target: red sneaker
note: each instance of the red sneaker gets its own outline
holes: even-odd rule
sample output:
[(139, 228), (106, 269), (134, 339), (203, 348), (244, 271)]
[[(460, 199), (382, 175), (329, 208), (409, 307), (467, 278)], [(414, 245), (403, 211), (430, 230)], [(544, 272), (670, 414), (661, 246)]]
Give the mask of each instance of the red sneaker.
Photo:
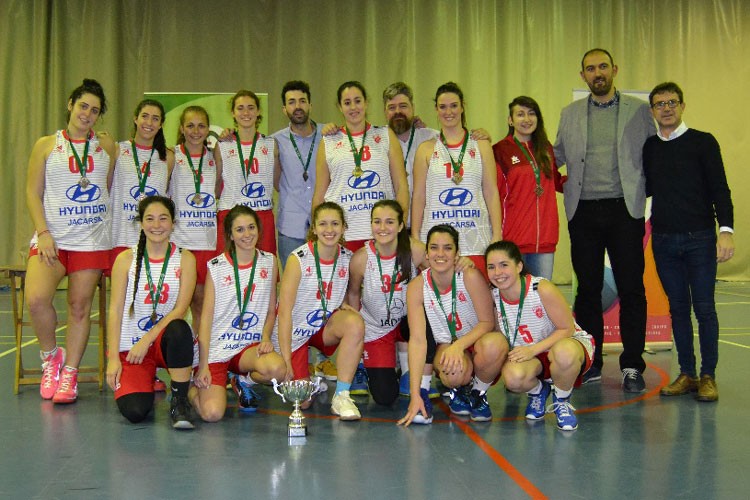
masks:
[(43, 400), (52, 400), (55, 393), (58, 388), (60, 376), (60, 372), (64, 363), (66, 353), (64, 348), (58, 347), (55, 353), (42, 359), (42, 374), (40, 388), (40, 394)]

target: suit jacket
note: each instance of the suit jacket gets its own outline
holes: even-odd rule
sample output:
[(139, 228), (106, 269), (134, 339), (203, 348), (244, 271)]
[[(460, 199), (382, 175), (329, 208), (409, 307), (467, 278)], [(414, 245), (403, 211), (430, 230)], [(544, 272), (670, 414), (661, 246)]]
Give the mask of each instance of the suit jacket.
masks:
[[(655, 134), (656, 128), (648, 104), (640, 99), (620, 93), (620, 97), (617, 124), (617, 154), (620, 179), (627, 208), (633, 218), (644, 218), (646, 194), (642, 160), (643, 146), (647, 138)], [(583, 98), (568, 105), (562, 111), (553, 152), (559, 166), (566, 164), (568, 180), (564, 185), (564, 203), (568, 222), (573, 218), (581, 195), (585, 157), (587, 146), (588, 98)]]

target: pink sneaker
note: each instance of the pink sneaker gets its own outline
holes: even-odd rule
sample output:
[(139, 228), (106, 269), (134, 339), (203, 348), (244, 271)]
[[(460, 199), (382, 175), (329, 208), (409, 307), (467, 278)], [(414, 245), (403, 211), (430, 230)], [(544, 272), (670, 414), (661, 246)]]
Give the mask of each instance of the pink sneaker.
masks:
[(52, 399), (58, 387), (59, 383), (60, 372), (64, 363), (66, 353), (64, 348), (58, 347), (55, 354), (42, 358), (42, 374), (40, 388), (40, 394), (43, 400), (48, 400)]
[(78, 393), (77, 381), (78, 369), (66, 366), (61, 370), (60, 377), (60, 382), (52, 401), (57, 404), (67, 404), (76, 402)]

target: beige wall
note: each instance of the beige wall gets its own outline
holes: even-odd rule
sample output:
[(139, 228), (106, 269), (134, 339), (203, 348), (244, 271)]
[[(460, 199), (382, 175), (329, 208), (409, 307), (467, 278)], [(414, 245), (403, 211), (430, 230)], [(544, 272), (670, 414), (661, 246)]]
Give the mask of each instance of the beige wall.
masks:
[[(749, 143), (747, 88), (750, 77), (746, 54), (750, 16), (743, 0), (685, 1), (544, 0), (474, 1), (419, 0), (341, 1), (226, 0), (218, 3), (195, 0), (64, 1), (0, 0), (0, 69), (3, 81), (0, 98), (0, 142), (5, 196), (0, 198), (0, 234), (6, 243), (0, 249), (0, 263), (17, 263), (33, 231), (24, 202), (25, 166), (35, 139), (64, 126), (67, 94), (87, 76), (102, 82), (111, 108), (98, 125), (122, 139), (130, 132), (131, 112), (144, 91), (232, 91), (241, 88), (270, 92), (270, 109), (263, 110), (271, 131), (285, 126), (278, 94), (285, 80), (306, 79), (312, 86), (313, 117), (318, 121), (341, 121), (335, 106), (335, 90), (341, 82), (352, 79), (363, 81), (370, 94), (370, 121), (384, 122), (380, 95), (386, 84), (403, 79), (414, 87), (417, 111), (431, 127), (437, 125), (431, 100), (439, 83), (456, 80), (466, 93), (468, 126), (488, 129), (496, 142), (506, 133), (506, 102), (523, 93), (540, 101), (550, 137), (555, 136), (560, 109), (571, 100), (572, 89), (584, 86), (578, 75), (582, 53), (595, 46), (610, 49), (620, 70), (615, 83), (621, 89), (648, 90), (661, 81), (674, 80), (684, 88), (687, 107), (684, 119), (691, 127), (712, 132), (721, 145), (735, 205), (737, 257), (719, 268), (720, 279), (749, 280), (750, 223), (741, 215), (750, 211), (750, 202), (740, 195), (749, 181), (741, 162)], [(555, 270), (556, 282), (570, 281), (568, 233), (563, 223)]]

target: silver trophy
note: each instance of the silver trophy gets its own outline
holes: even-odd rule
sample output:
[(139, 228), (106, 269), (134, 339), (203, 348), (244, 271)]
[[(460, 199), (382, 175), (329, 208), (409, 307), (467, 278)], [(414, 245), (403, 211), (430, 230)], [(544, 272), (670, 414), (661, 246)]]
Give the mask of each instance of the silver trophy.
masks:
[(292, 402), (294, 406), (294, 410), (289, 417), (288, 432), (288, 437), (303, 437), (307, 435), (307, 427), (304, 416), (300, 408), (300, 404), (311, 399), (313, 395), (321, 391), (321, 377), (315, 377), (311, 380), (295, 380), (278, 383), (276, 379), (272, 379), (274, 390), (281, 397), (284, 402)]

